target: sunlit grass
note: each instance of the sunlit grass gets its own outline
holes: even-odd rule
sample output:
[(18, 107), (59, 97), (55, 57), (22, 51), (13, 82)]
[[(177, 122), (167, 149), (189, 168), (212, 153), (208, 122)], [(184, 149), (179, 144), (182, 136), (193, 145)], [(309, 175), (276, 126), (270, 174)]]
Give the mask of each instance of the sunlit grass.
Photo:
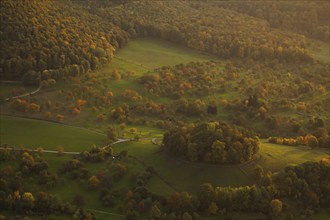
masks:
[(29, 119), (5, 116), (1, 115), (0, 120), (1, 131), (0, 134), (0, 141), (1, 145), (6, 143), (12, 146), (21, 146), (32, 149), (36, 149), (38, 146), (48, 150), (56, 150), (60, 146), (64, 147), (64, 151), (81, 151), (88, 150), (94, 144), (97, 146), (103, 146), (107, 137), (102, 134), (87, 130), (68, 126), (61, 124)]
[(330, 47), (329, 43), (327, 43), (320, 41), (315, 41), (317, 40), (313, 41), (308, 49), (308, 51), (314, 59), (324, 62), (327, 62), (327, 64), (330, 60)]

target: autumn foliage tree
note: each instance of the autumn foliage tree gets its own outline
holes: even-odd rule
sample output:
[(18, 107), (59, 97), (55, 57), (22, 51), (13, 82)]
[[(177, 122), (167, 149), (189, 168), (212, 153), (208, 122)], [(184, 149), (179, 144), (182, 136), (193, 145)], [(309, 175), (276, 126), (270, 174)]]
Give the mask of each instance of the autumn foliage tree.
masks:
[(248, 131), (242, 128), (227, 125), (227, 124), (219, 122), (208, 122), (210, 123), (187, 124), (170, 127), (164, 135), (162, 148), (174, 155), (188, 160), (193, 162), (198, 161), (209, 163), (241, 163), (252, 159), (253, 155), (257, 153), (259, 148), (259, 140)]

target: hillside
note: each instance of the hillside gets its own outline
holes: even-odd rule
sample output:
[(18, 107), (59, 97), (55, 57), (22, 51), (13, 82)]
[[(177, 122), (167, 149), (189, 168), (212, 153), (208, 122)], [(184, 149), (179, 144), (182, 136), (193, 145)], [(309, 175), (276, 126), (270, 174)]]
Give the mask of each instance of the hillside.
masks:
[(128, 38), (127, 33), (123, 31), (117, 26), (89, 13), (78, 6), (67, 1), (18, 1), (6, 0), (1, 2), (1, 51), (0, 55), (1, 65), (0, 79), (15, 80), (23, 80), (26, 84), (33, 83), (39, 83), (39, 79), (46, 79), (51, 78), (58, 80), (64, 77), (75, 76), (85, 72), (99, 68), (99, 66), (108, 62), (112, 59), (114, 51), (125, 44)]
[(259, 59), (270, 58), (291, 61), (310, 61), (311, 57), (306, 52), (306, 39), (302, 36), (284, 32), (271, 28), (267, 22), (223, 8), (216, 8), (207, 4), (194, 5), (184, 1), (175, 2), (171, 1), (165, 2), (156, 1), (151, 4), (143, 1), (118, 4), (111, 2), (94, 1), (90, 2), (48, 1), (41, 2), (33, 1), (18, 1), (6, 0), (1, 2), (2, 14), (1, 38), (2, 50), (0, 55), (1, 65), (1, 78), (12, 80), (18, 80), (23, 79), (26, 84), (32, 83), (37, 84), (40, 79), (54, 78), (58, 80), (64, 77), (75, 76), (90, 70), (94, 70), (107, 63), (112, 59), (115, 50), (126, 44), (128, 39), (145, 36), (153, 36), (183, 44), (193, 49), (208, 52), (224, 58), (234, 57)]
[(274, 58), (292, 61), (309, 61), (310, 57), (305, 52), (306, 39), (302, 36), (287, 33), (272, 29), (267, 22), (229, 10), (221, 8), (216, 8), (211, 5), (202, 3), (197, 5), (184, 1), (155, 1), (151, 3), (145, 1), (137, 2), (131, 2), (115, 7), (107, 7), (106, 3), (95, 1), (93, 6), (97, 14), (115, 23), (119, 24), (133, 36), (152, 36), (183, 44), (194, 49), (214, 54), (224, 58), (237, 57), (244, 58), (248, 57), (253, 59)]
[(239, 2), (231, 1), (217, 1), (210, 4), (229, 9), (268, 21), (271, 27), (283, 29), (283, 30), (296, 32), (322, 41), (329, 42), (329, 13), (328, 13), (330, 5), (328, 1), (309, 1), (305, 2), (299, 1), (263, 1), (261, 5), (260, 2), (250, 1)]

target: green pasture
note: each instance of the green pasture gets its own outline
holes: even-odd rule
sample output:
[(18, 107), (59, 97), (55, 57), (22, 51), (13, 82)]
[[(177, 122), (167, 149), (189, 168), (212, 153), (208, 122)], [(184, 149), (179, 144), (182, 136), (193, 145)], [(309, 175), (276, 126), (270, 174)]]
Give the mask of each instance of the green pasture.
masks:
[(216, 58), (187, 48), (179, 45), (168, 42), (163, 40), (152, 38), (141, 38), (130, 41), (123, 49), (118, 51), (115, 55), (120, 59), (126, 60), (133, 64), (140, 64), (144, 67), (149, 67), (147, 68), (153, 69), (158, 67), (172, 65), (176, 65), (182, 63), (187, 63), (193, 61), (205, 61)]
[[(311, 150), (304, 146), (299, 146), (295, 147), (289, 146), (271, 144), (267, 143), (263, 140), (261, 144), (259, 153), (261, 158), (247, 164), (230, 166), (200, 164), (196, 163), (188, 163), (177, 159), (159, 150), (158, 146), (151, 144), (151, 140), (143, 140), (139, 142), (122, 143), (114, 146), (115, 150), (123, 149), (128, 150), (130, 154), (144, 161), (146, 165), (154, 167), (158, 174), (177, 190), (181, 191), (196, 192), (201, 184), (207, 182), (211, 183), (215, 186), (230, 186), (234, 187), (239, 186), (250, 185), (254, 183), (253, 176), (253, 169), (258, 164), (262, 166), (265, 170), (278, 171), (282, 170), (286, 166), (299, 164), (308, 161), (317, 161), (326, 156), (329, 151), (325, 149), (315, 149)], [(161, 186), (158, 179), (152, 179), (149, 185), (149, 189), (163, 195), (168, 195), (174, 190), (166, 184)]]
[[(163, 40), (151, 38), (143, 38), (130, 41), (125, 47), (117, 51), (111, 63), (105, 66), (96, 72), (97, 78), (103, 86), (98, 88), (114, 92), (114, 95), (122, 92), (126, 89), (136, 90), (144, 96), (148, 97), (148, 94), (142, 94), (144, 93), (142, 85), (137, 82), (137, 78), (148, 72), (152, 72), (153, 69), (165, 66), (173, 66), (182, 63), (186, 63), (194, 61), (208, 61), (216, 58), (212, 56), (203, 54), (194, 50), (189, 49)], [(110, 80), (104, 85), (104, 79), (108, 79), (111, 78), (111, 74), (114, 69), (116, 69), (122, 74), (132, 70), (136, 73), (132, 77), (118, 80)]]
[(330, 47), (329, 43), (324, 42), (320, 41), (312, 41), (310, 46), (308, 47), (308, 51), (314, 59), (324, 62), (329, 62), (330, 52)]
[[(196, 192), (202, 183), (209, 182), (217, 186), (235, 186), (248, 185), (254, 182), (242, 172), (239, 167), (216, 166), (199, 164), (188, 163), (176, 159), (165, 153), (160, 151), (158, 146), (151, 144), (151, 140), (143, 140), (139, 142), (132, 142), (119, 144), (114, 146), (114, 150), (123, 149), (128, 150), (129, 154), (141, 159), (147, 166), (152, 166), (161, 177), (171, 184), (176, 190), (181, 191)], [(150, 183), (149, 187), (151, 191), (157, 192), (163, 195), (168, 195), (174, 191), (171, 187), (164, 183), (164, 186), (159, 185), (159, 180), (153, 179)]]
[(318, 161), (325, 157), (329, 155), (329, 150), (322, 148), (312, 149), (306, 146), (290, 146), (274, 144), (268, 143), (267, 140), (261, 140), (261, 144), (259, 152), (261, 158), (253, 163), (249, 164), (243, 168), (248, 173), (252, 175), (254, 166), (258, 164), (262, 166), (264, 170), (269, 170), (273, 172), (283, 170), (286, 166), (291, 165), (297, 165), (309, 161)]
[[(206, 61), (218, 59), (212, 56), (204, 54), (170, 42), (159, 39), (151, 38), (141, 38), (130, 41), (124, 48), (117, 51), (111, 63), (98, 70), (96, 73), (99, 80), (111, 77), (111, 74), (114, 69), (117, 69), (120, 73), (124, 73), (128, 71), (134, 71), (135, 75), (131, 78), (141, 77), (140, 76), (157, 68), (164, 66), (171, 66), (176, 65), (182, 63), (188, 63), (194, 61)], [(131, 89), (133, 87), (128, 87)], [(119, 82), (122, 80), (118, 80)]]
[(103, 146), (106, 140), (106, 136), (102, 134), (85, 129), (67, 126), (62, 124), (54, 123), (38, 120), (6, 116), (1, 115), (0, 120), (0, 145), (7, 144), (18, 146), (22, 145), (24, 147), (34, 149), (38, 147), (42, 147), (46, 150), (56, 150), (60, 146), (64, 147), (64, 151), (81, 151), (88, 150), (94, 144), (97, 146)]

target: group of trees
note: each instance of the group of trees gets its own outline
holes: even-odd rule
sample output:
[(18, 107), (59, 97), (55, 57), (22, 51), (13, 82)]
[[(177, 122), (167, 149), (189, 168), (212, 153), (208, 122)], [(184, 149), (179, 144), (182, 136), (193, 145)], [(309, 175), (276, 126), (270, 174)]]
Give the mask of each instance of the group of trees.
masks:
[(271, 27), (292, 31), (317, 39), (327, 42), (329, 41), (329, 2), (292, 2), (288, 1), (274, 2), (266, 2), (268, 1), (259, 2), (249, 1), (241, 3), (235, 2), (222, 1), (220, 2), (216, 2), (215, 6), (232, 10), (269, 21)]
[[(267, 175), (268, 181), (258, 182), (258, 185), (234, 188), (230, 187), (214, 187), (210, 184), (206, 183), (201, 186), (200, 190), (197, 194), (198, 202), (200, 210), (208, 211), (210, 214), (216, 209), (215, 213), (227, 213), (233, 211), (248, 211), (261, 212), (265, 214), (278, 215), (282, 210), (284, 198), (294, 199), (297, 203), (299, 209), (307, 209), (314, 210), (321, 207), (326, 207), (329, 201), (329, 178), (330, 164), (328, 158), (319, 162), (309, 162), (296, 166), (289, 166), (279, 173), (273, 174), (264, 173), (262, 168), (258, 179), (264, 179)], [(293, 212), (288, 205), (286, 212)]]
[[(255, 171), (257, 184), (252, 186), (236, 187), (215, 187), (209, 183), (202, 184), (197, 192), (192, 194), (185, 192), (174, 192), (168, 198), (158, 197), (150, 193), (143, 187), (138, 187), (133, 191), (128, 191), (125, 198), (128, 200), (127, 219), (137, 219), (139, 215), (149, 211), (149, 216), (154, 219), (198, 219), (199, 214), (211, 216), (217, 215), (230, 216), (232, 212), (254, 212), (260, 213), (263, 217), (267, 216), (272, 219), (282, 216), (298, 216), (309, 215), (319, 208), (326, 208), (330, 198), (328, 193), (329, 189), (329, 159), (318, 162), (309, 162), (296, 166), (287, 167), (281, 172), (274, 174), (270, 172), (265, 173), (261, 167), (256, 167)], [(299, 199), (293, 210), (289, 203), (298, 199)]]
[(176, 99), (179, 99), (185, 95), (189, 95), (204, 96), (216, 92), (224, 92), (225, 83), (224, 74), (214, 67), (216, 67), (216, 63), (210, 62), (193, 62), (186, 64), (180, 64), (174, 67), (169, 66), (156, 69), (156, 73), (146, 74), (140, 78), (140, 82), (148, 92), (165, 96)]
[(42, 149), (35, 151), (31, 151), (20, 149), (15, 150), (5, 145), (0, 151), (0, 161), (3, 162), (14, 161), (18, 163), (18, 166), (13, 166), (9, 165), (3, 166), (0, 170), (0, 211), (7, 212), (20, 216), (37, 215), (41, 215), (45, 216), (55, 214), (62, 214), (71, 216), (75, 219), (95, 219), (95, 215), (88, 211), (79, 209), (78, 207), (70, 203), (61, 201), (57, 195), (51, 195), (44, 191), (28, 192), (27, 179), (35, 181), (41, 185), (38, 188), (46, 189), (42, 186), (49, 188), (57, 184), (60, 174), (50, 172), (48, 163), (42, 159)]
[[(158, 212), (158, 219), (174, 219), (178, 216), (183, 219), (195, 219), (198, 215), (202, 213), (210, 216), (215, 215), (225, 215), (229, 216), (233, 212), (256, 212), (261, 213), (265, 219), (267, 216), (272, 219), (276, 218), (284, 212), (288, 217), (309, 215), (319, 208), (326, 208), (329, 201), (329, 178), (330, 164), (329, 159), (325, 159), (319, 162), (309, 162), (299, 165), (286, 167), (283, 171), (273, 174), (269, 172), (265, 173), (261, 167), (255, 169), (257, 185), (240, 187), (215, 187), (209, 183), (205, 183), (201, 185), (199, 191), (193, 194), (185, 192), (175, 192), (164, 201), (161, 200), (157, 208), (152, 208), (150, 215), (154, 215)], [(290, 206), (291, 201), (295, 201), (295, 208)], [(181, 215), (185, 213), (191, 217), (185, 218)]]
[(162, 147), (167, 151), (176, 156), (183, 158), (192, 162), (200, 162), (221, 164), (226, 163), (240, 163), (248, 161), (252, 159), (254, 154), (258, 153), (259, 147), (259, 142), (258, 138), (245, 129), (219, 122), (209, 122), (207, 123), (187, 124), (183, 124), (170, 127), (164, 135)]
[(282, 144), (292, 146), (302, 145), (306, 145), (312, 148), (320, 147), (329, 148), (330, 148), (330, 138), (328, 134), (327, 133), (323, 133), (322, 136), (318, 137), (317, 137), (311, 134), (307, 134), (306, 136), (299, 136), (295, 138), (288, 138), (274, 137), (270, 137), (268, 138), (268, 142), (271, 143)]
[(81, 152), (79, 156), (83, 161), (94, 162), (102, 162), (108, 158), (112, 156), (113, 156), (113, 149), (110, 147), (104, 148), (100, 148), (95, 146), (91, 146), (93, 147), (88, 151)]
[(108, 21), (105, 22), (102, 18), (93, 15), (75, 4), (67, 2), (50, 1), (44, 2), (6, 0), (1, 2), (1, 8), (5, 9), (1, 17), (1, 41), (2, 49), (0, 55), (0, 74), (2, 79), (17, 80), (21, 80), (28, 84), (38, 84), (42, 79), (52, 78), (57, 80), (63, 77), (74, 76), (96, 69), (101, 65), (107, 63), (112, 59), (114, 51), (125, 44), (128, 39), (128, 34), (119, 27)]
[(33, 102), (28, 102), (29, 100), (22, 99), (16, 98), (18, 99), (13, 99), (10, 104), (10, 107), (12, 111), (23, 112), (40, 112), (40, 105), (37, 104)]
[(285, 168), (282, 172), (273, 175), (273, 180), (274, 184), (277, 188), (279, 196), (282, 197), (287, 197), (293, 199), (300, 205), (304, 208), (314, 210), (320, 207), (326, 207), (328, 203), (329, 205), (330, 199), (329, 193), (330, 185), (329, 186), (330, 181), (329, 177), (330, 171), (330, 162), (329, 158), (325, 158), (319, 162), (307, 162), (297, 166), (289, 166)]

